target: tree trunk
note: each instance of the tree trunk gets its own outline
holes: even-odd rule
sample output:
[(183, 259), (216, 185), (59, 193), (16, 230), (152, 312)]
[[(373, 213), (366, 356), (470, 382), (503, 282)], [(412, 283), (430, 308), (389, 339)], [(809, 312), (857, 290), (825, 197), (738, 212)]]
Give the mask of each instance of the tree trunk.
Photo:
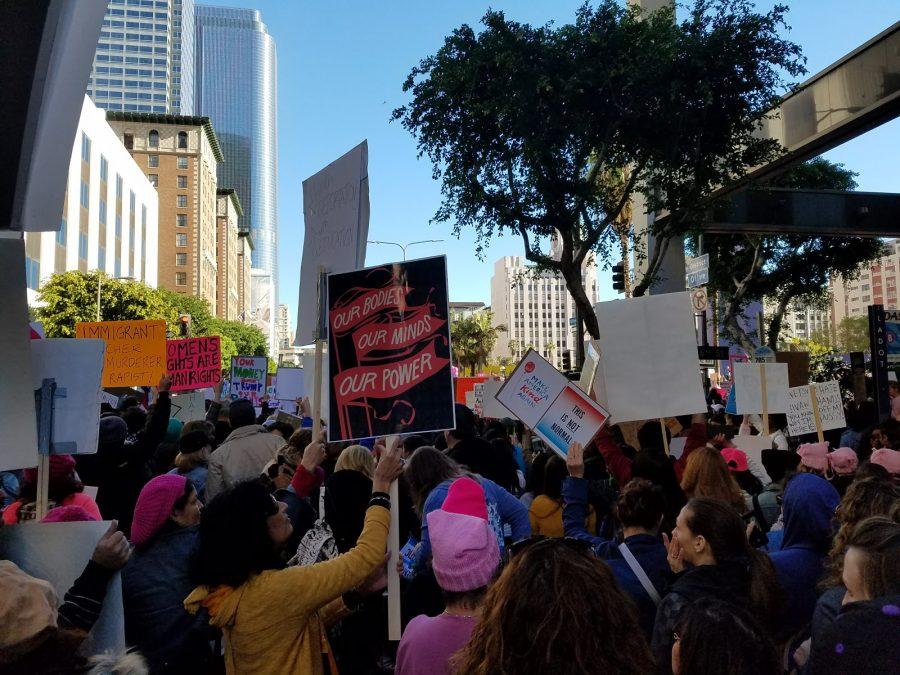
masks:
[[(561, 264), (561, 272), (574, 302), (580, 311), (586, 330), (592, 339), (599, 339), (599, 326), (596, 315), (584, 288), (580, 266), (575, 264)], [(577, 339), (583, 339), (581, 335)]]
[(770, 320), (768, 330), (768, 336), (767, 344), (771, 349), (776, 350), (783, 323), (783, 318), (788, 305), (793, 296), (791, 295), (780, 298), (775, 311)]

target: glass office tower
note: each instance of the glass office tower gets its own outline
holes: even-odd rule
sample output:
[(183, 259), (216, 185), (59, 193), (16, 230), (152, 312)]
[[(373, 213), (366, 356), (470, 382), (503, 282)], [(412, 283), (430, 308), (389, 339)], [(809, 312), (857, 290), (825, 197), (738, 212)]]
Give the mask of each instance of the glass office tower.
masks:
[(225, 160), (218, 168), (218, 184), (236, 189), (244, 211), (242, 226), (249, 226), (254, 244), (251, 267), (270, 273), (273, 283), (277, 284), (277, 124), (276, 54), (275, 44), (257, 10), (226, 8), (198, 5), (196, 9), (195, 74), (196, 114), (210, 117), (223, 150)]
[(190, 115), (194, 114), (194, 63), (195, 15), (194, 0), (109, 0), (101, 30), (87, 92), (97, 106), (106, 110)]

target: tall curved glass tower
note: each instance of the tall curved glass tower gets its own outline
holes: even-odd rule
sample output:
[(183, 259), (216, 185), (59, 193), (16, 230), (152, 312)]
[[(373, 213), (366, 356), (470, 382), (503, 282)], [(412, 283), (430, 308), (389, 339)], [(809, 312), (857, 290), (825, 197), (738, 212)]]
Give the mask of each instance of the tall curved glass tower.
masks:
[[(197, 5), (195, 50), (196, 66), (194, 81), (196, 114), (210, 117), (223, 151), (225, 161), (218, 167), (218, 185), (236, 189), (245, 214), (242, 226), (249, 226), (253, 242), (252, 267), (270, 273), (273, 290), (277, 287), (277, 65), (275, 44), (257, 10)], [(277, 304), (277, 291), (271, 299), (273, 309)]]

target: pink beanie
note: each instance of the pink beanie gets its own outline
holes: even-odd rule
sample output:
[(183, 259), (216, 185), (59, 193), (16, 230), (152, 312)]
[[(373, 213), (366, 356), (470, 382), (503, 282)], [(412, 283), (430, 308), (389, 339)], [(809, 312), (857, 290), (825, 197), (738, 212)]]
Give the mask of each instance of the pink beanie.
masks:
[(469, 477), (462, 477), (452, 483), (441, 508), (426, 515), (433, 556), (432, 564), (436, 579), (442, 589), (452, 592), (464, 592), (488, 586), (500, 562), (499, 545), (487, 519), (487, 509), (484, 491), (479, 483)]
[(808, 443), (800, 445), (797, 452), (801, 459), (801, 465), (805, 466), (812, 469), (824, 472), (828, 469), (828, 442), (820, 442), (818, 443)]
[(747, 456), (744, 451), (734, 448), (722, 448), (721, 454), (729, 469), (734, 472), (742, 472), (749, 471)]
[(176, 501), (184, 495), (188, 479), (183, 476), (172, 474), (164, 474), (154, 478), (143, 487), (136, 503), (131, 530), (131, 541), (137, 547), (142, 547), (147, 545), (165, 524), (172, 512)]
[(828, 454), (827, 458), (833, 472), (838, 475), (849, 475), (855, 473), (858, 465), (858, 459), (855, 451), (848, 447), (841, 447)]
[(874, 450), (870, 457), (870, 462), (882, 466), (892, 475), (900, 475), (900, 451), (886, 448)]
[(98, 519), (80, 506), (74, 505), (67, 505), (51, 509), (41, 521), (42, 523), (65, 522), (98, 521)]

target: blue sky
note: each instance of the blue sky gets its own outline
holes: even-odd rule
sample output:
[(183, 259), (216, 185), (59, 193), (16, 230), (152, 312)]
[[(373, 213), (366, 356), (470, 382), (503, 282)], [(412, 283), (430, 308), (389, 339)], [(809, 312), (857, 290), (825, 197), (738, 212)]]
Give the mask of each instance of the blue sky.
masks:
[[(511, 19), (533, 23), (569, 22), (583, 0), (431, 0), (422, 3), (409, 0), (296, 0), (207, 1), (211, 4), (259, 8), (277, 45), (279, 104), (279, 228), (280, 302), (289, 304), (291, 323), (295, 321), (303, 231), (301, 181), (367, 137), (368, 141), (371, 212), (369, 238), (403, 243), (423, 239), (444, 239), (444, 243), (415, 246), (408, 251), (411, 258), (444, 253), (448, 256), (450, 299), (490, 302), (490, 280), (494, 262), (503, 255), (522, 255), (521, 240), (510, 237), (494, 241), (481, 262), (474, 257), (474, 237), (468, 232), (456, 240), (447, 225), (428, 225), (440, 201), (439, 184), (431, 178), (431, 162), (417, 159), (414, 141), (398, 124), (388, 122), (392, 110), (406, 101), (401, 86), (411, 67), (441, 46), (444, 36), (462, 23), (476, 24), (488, 7), (505, 11)], [(900, 19), (897, 0), (790, 0), (791, 38), (803, 48), (812, 75)], [(900, 119), (830, 152), (827, 157), (858, 171), (861, 190), (900, 191), (900, 173), (895, 154), (900, 145)], [(366, 264), (376, 264), (393, 260), (400, 254), (396, 247), (369, 245)], [(601, 274), (602, 296), (613, 297), (608, 272)], [(759, 8), (769, 8), (774, 3), (759, 1)]]

